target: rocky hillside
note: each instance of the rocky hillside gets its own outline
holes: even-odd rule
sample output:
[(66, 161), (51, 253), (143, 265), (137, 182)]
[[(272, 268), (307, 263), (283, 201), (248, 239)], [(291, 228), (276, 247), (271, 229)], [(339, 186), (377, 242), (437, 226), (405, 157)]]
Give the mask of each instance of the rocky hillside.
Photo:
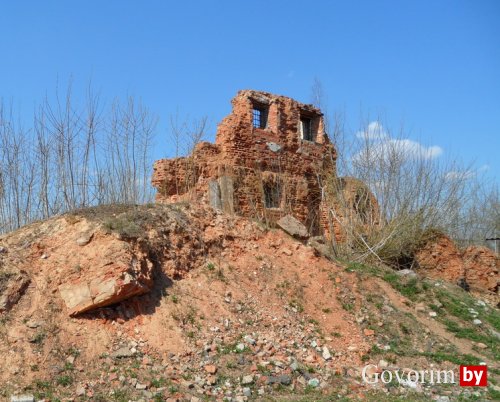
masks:
[[(396, 272), (387, 268), (335, 262), (325, 256), (321, 239), (298, 240), (281, 230), (265, 228), (258, 223), (185, 204), (132, 207), (112, 206), (83, 210), (31, 225), (0, 238), (0, 397), (6, 400), (144, 401), (261, 400), (293, 400), (310, 401), (363, 399), (376, 401), (481, 400), (498, 398), (500, 316), (497, 308), (498, 294), (488, 293), (471, 295), (456, 285), (434, 278), (422, 278), (410, 270)], [(459, 364), (476, 364), (486, 362), (489, 367), (488, 388), (463, 388), (442, 384), (365, 384), (362, 379), (362, 368), (370, 363), (369, 378), (383, 370), (440, 368), (457, 372)]]

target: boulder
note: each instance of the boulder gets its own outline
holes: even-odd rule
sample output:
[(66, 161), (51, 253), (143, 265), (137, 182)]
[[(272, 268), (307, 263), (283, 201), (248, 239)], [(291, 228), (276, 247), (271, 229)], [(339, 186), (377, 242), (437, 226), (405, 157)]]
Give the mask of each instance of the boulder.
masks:
[[(149, 292), (152, 285), (152, 263), (142, 251), (122, 250), (113, 261), (102, 261), (100, 265), (83, 273), (77, 278), (68, 283), (64, 283), (59, 286), (59, 292), (68, 309), (68, 313), (72, 316), (101, 307), (117, 303), (131, 297)], [(96, 259), (95, 263), (100, 262)]]
[(403, 277), (408, 277), (413, 278), (417, 276), (416, 272), (410, 269), (402, 269), (398, 271), (396, 271), (396, 273), (397, 275)]
[(330, 259), (334, 259), (335, 255), (331, 244), (326, 244), (325, 238), (322, 236), (313, 236), (308, 239), (307, 244), (309, 246), (313, 248), (316, 252), (325, 257)]
[(277, 226), (287, 233), (293, 237), (300, 239), (305, 239), (309, 237), (309, 234), (306, 227), (299, 221), (291, 215), (286, 215), (280, 219), (276, 222)]

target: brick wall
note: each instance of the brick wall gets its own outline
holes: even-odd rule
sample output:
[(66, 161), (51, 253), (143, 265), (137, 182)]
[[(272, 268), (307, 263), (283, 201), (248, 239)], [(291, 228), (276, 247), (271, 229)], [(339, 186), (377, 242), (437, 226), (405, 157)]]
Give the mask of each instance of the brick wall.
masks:
[[(304, 223), (313, 234), (331, 234), (328, 223), (328, 207), (322, 190), (319, 185), (320, 179), (327, 171), (330, 176), (336, 177), (336, 152), (325, 131), (323, 116), (320, 110), (311, 105), (302, 104), (290, 98), (252, 90), (239, 91), (232, 101), (232, 112), (218, 125), (215, 144), (199, 143), (190, 157), (160, 160), (155, 163), (152, 181), (157, 190), (157, 202), (174, 202), (184, 200), (209, 203), (228, 212), (272, 222), (287, 214), (291, 214)], [(253, 122), (253, 112), (254, 106), (267, 111), (267, 127), (255, 128)], [(314, 141), (301, 140), (300, 117), (310, 119)], [(336, 233), (336, 237), (341, 237), (341, 233)]]

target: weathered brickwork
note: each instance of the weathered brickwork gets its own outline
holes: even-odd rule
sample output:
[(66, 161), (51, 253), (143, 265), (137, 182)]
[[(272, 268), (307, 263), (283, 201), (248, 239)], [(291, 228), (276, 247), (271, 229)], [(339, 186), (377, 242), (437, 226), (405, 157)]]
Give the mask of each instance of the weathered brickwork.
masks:
[[(325, 132), (323, 116), (320, 110), (311, 105), (303, 104), (290, 98), (252, 90), (243, 90), (232, 101), (233, 110), (218, 126), (215, 144), (203, 142), (197, 145), (191, 157), (159, 160), (155, 163), (152, 183), (157, 189), (157, 202), (173, 202), (185, 200), (204, 202), (227, 212), (265, 220), (271, 223), (289, 213), (305, 224), (311, 234), (335, 234), (339, 241), (342, 236), (338, 228), (332, 224), (329, 211), (334, 205), (325, 196), (324, 175), (336, 178), (336, 151)], [(338, 216), (346, 216), (345, 211), (339, 209)]]

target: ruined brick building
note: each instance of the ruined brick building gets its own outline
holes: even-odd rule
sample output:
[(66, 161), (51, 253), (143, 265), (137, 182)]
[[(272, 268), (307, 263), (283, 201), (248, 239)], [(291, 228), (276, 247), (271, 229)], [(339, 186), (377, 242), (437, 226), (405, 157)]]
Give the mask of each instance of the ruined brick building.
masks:
[(160, 160), (155, 163), (152, 181), (157, 190), (157, 201), (170, 203), (187, 200), (207, 203), (226, 212), (264, 220), (271, 224), (285, 215), (292, 215), (306, 226), (311, 235), (323, 234), (341, 240), (343, 235), (338, 220), (355, 218), (364, 224), (371, 224), (378, 219), (378, 208), (375, 198), (364, 184), (354, 178), (336, 178), (336, 150), (327, 136), (322, 112), (312, 105), (300, 103), (290, 98), (252, 90), (242, 90), (232, 99), (232, 113), (223, 119), (218, 127), (215, 144), (204, 142), (197, 144), (191, 156)]

